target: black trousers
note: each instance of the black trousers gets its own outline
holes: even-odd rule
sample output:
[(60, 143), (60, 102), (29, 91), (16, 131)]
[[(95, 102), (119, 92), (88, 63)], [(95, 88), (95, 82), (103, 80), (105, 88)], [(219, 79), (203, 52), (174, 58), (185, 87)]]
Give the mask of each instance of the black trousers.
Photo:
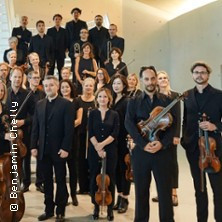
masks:
[(171, 164), (170, 166), (171, 158), (171, 154), (169, 150), (161, 150), (154, 154), (149, 153), (144, 151), (137, 146), (133, 150), (132, 161), (133, 159), (133, 167), (135, 187), (135, 196), (136, 200), (135, 207), (135, 215), (134, 222), (145, 222), (149, 221), (149, 200), (150, 196), (149, 189), (151, 181), (151, 172), (153, 173), (156, 184), (158, 194), (159, 202), (159, 222), (174, 222), (173, 215), (172, 197), (171, 195), (172, 191), (171, 178)]
[(123, 193), (123, 195), (127, 195), (126, 196), (130, 194), (130, 190), (131, 182), (127, 180), (125, 175), (127, 168), (127, 166), (124, 160), (125, 156), (125, 155), (129, 153), (128, 150), (126, 146), (126, 141), (119, 141), (118, 148), (118, 158), (116, 170), (116, 180), (117, 192), (119, 193)]
[[(66, 161), (54, 161), (51, 157), (47, 155), (48, 156), (45, 155), (42, 160), (40, 160), (41, 164), (40, 164), (44, 177), (44, 191), (45, 202), (44, 200), (45, 208), (45, 212), (48, 214), (54, 214), (54, 209), (55, 205), (57, 206), (56, 211), (56, 215), (60, 214), (64, 215), (65, 213), (65, 208), (67, 203), (68, 197), (68, 193), (66, 183)], [(53, 168), (54, 170), (55, 175), (56, 189), (55, 200), (54, 202), (54, 197), (53, 172)]]
[(57, 67), (59, 75), (59, 80), (60, 80), (62, 79), (61, 74), (61, 70), (64, 65), (64, 58), (59, 55), (56, 53), (55, 54), (55, 60), (54, 60), (52, 65), (49, 70), (49, 73), (47, 74), (52, 75), (54, 74), (55, 64), (56, 62), (57, 66)]
[(72, 78), (72, 82), (75, 83), (77, 82), (75, 72), (75, 59), (72, 58), (71, 61), (71, 66)]
[[(198, 162), (199, 162), (199, 149), (196, 149), (194, 153), (192, 153), (186, 152), (187, 157), (190, 167), (191, 173), (193, 180), (195, 190), (195, 194), (197, 209), (197, 221), (200, 222), (207, 222), (208, 220), (208, 197), (206, 183), (206, 174), (204, 174), (204, 192), (201, 192), (201, 173)], [(222, 222), (222, 168), (218, 173), (212, 174), (209, 173), (208, 175), (211, 187), (213, 192), (214, 198), (213, 197), (214, 203), (214, 215), (216, 222)], [(222, 159), (219, 160), (222, 161)]]
[(44, 181), (44, 179), (43, 172), (42, 172), (40, 164), (41, 164), (41, 160), (40, 162), (37, 158), (36, 163), (36, 180), (35, 185), (38, 186), (43, 185)]
[[(97, 204), (95, 200), (95, 193), (97, 192), (98, 188), (97, 184), (96, 183), (96, 178), (99, 173), (100, 175), (101, 169), (101, 160), (97, 154), (96, 152), (91, 152), (90, 151), (88, 161), (89, 159), (90, 173), (90, 190), (91, 200), (94, 205), (98, 205)], [(106, 174), (109, 176), (110, 180), (110, 186), (109, 184), (108, 189), (111, 193), (112, 197), (112, 203), (108, 206), (113, 207), (115, 199), (115, 173), (117, 160), (116, 156), (110, 156), (107, 154), (106, 170)]]
[(80, 134), (79, 138), (78, 157), (78, 180), (79, 184), (80, 192), (89, 192), (89, 168), (88, 161), (86, 158), (86, 134)]
[(172, 158), (171, 164), (172, 162), (172, 168), (171, 172), (172, 178), (172, 188), (176, 189), (177, 187), (178, 189), (179, 173), (179, 169), (177, 157), (177, 145), (173, 145), (170, 147), (169, 148), (171, 152)]

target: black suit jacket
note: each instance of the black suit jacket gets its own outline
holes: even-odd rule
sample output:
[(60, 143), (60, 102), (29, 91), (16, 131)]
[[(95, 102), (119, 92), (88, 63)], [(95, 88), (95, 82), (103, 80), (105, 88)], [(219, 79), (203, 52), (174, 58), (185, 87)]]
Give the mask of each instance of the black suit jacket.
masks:
[(184, 102), (184, 113), (182, 131), (181, 145), (185, 148), (187, 152), (194, 152), (198, 147), (199, 130), (198, 123), (200, 117), (204, 112), (210, 118), (210, 122), (214, 123), (217, 127), (217, 130), (213, 132), (209, 132), (209, 136), (214, 137), (217, 143), (216, 155), (222, 156), (222, 142), (221, 138), (222, 126), (221, 120), (222, 116), (222, 91), (214, 88), (208, 84), (207, 89), (208, 92), (205, 99), (205, 102), (202, 107), (198, 106), (195, 95), (196, 88), (191, 89), (187, 91), (188, 95)]
[(57, 57), (63, 58), (67, 57), (65, 55), (66, 50), (68, 47), (68, 37), (67, 32), (64, 28), (60, 27), (58, 32), (57, 29), (54, 27), (47, 29), (47, 35), (52, 37), (53, 41), (54, 51), (55, 52)]
[(60, 149), (62, 149), (69, 152), (72, 148), (72, 144), (74, 125), (74, 116), (72, 107), (71, 102), (59, 96), (56, 99), (53, 109), (49, 117), (49, 122), (50, 123), (46, 124), (46, 108), (47, 98), (41, 100), (37, 103), (33, 120), (31, 140), (31, 149), (38, 148), (38, 157), (41, 161), (43, 158), (45, 148), (46, 136), (46, 126), (48, 129), (48, 141), (50, 145), (51, 143), (52, 151), (51, 156), (55, 161), (59, 161), (64, 160), (59, 157), (58, 153)]
[(68, 33), (68, 39), (69, 49), (70, 47), (72, 42), (74, 42), (78, 40), (80, 40), (80, 31), (83, 27), (84, 28), (88, 29), (87, 23), (85, 21), (79, 20), (76, 22), (75, 23), (72, 19), (72, 21), (67, 22), (65, 27)]

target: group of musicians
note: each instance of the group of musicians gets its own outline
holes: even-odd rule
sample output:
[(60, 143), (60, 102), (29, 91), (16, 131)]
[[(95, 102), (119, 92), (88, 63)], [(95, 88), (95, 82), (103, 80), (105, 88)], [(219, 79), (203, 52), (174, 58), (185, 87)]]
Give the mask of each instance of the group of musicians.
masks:
[[(12, 149), (10, 142), (14, 141), (4, 122), (2, 117), (6, 115), (11, 117), (15, 102), (20, 109), (14, 120), (17, 127), (23, 130), (23, 141), (27, 148), (27, 155), (23, 158), (22, 187), (21, 192), (27, 192), (31, 183), (31, 175), (30, 164), (31, 155), (37, 158), (36, 181), (36, 189), (44, 194), (45, 211), (38, 217), (38, 221), (44, 221), (56, 215), (56, 222), (65, 221), (65, 209), (68, 203), (69, 194), (66, 183), (66, 172), (68, 168), (69, 174), (70, 195), (74, 206), (78, 206), (77, 194), (90, 194), (94, 209), (92, 216), (93, 220), (98, 220), (100, 211), (99, 203), (96, 196), (99, 187), (97, 176), (101, 170), (101, 160), (106, 159), (106, 173), (109, 177), (108, 189), (111, 193), (111, 199), (107, 205), (107, 220), (114, 221), (113, 209), (120, 213), (125, 213), (128, 208), (131, 181), (126, 177), (127, 166), (124, 159), (126, 155), (130, 153), (135, 189), (135, 222), (149, 222), (149, 204), (150, 194), (149, 190), (152, 174), (156, 182), (157, 196), (152, 199), (159, 204), (159, 221), (164, 222), (174, 222), (173, 206), (178, 206), (177, 192), (178, 178), (177, 145), (181, 143), (185, 150), (194, 184), (198, 222), (208, 222), (208, 201), (206, 179), (208, 174), (214, 197), (214, 213), (215, 221), (222, 222), (222, 171), (220, 165), (222, 158), (222, 140), (221, 136), (222, 126), (221, 120), (222, 114), (222, 91), (214, 88), (208, 83), (212, 70), (205, 62), (195, 62), (191, 68), (191, 77), (195, 83), (195, 87), (187, 91), (182, 96), (171, 90), (169, 77), (165, 71), (157, 72), (154, 66), (141, 67), (138, 79), (136, 74), (128, 74), (127, 65), (123, 63), (121, 58), (124, 48), (124, 39), (116, 36), (117, 27), (113, 23), (107, 31), (102, 25), (102, 16), (98, 15), (95, 18), (96, 27), (89, 31), (91, 44), (88, 40), (88, 31), (86, 23), (78, 19), (82, 11), (78, 8), (74, 8), (71, 13), (74, 19), (66, 24), (66, 32), (61, 26), (62, 15), (57, 14), (52, 18), (55, 22), (55, 27), (49, 30), (46, 36), (44, 32), (44, 22), (39, 20), (36, 24), (39, 34), (32, 37), (26, 27), (28, 19), (25, 15), (21, 19), (21, 27), (13, 29), (13, 36), (17, 37), (18, 48), (11, 48), (7, 54), (8, 63), (0, 63), (0, 159)], [(75, 51), (71, 52), (72, 68), (63, 67), (64, 63), (59, 61), (65, 57), (58, 55), (60, 39), (64, 40), (63, 44)], [(24, 55), (29, 59), (29, 67), (15, 65), (10, 67), (11, 51), (15, 52), (15, 62), (18, 49), (23, 50)], [(182, 126), (182, 137), (180, 142), (181, 113), (180, 106), (180, 101), (184, 96), (184, 112)], [(59, 79), (53, 75), (56, 62), (59, 70)], [(54, 185), (53, 175), (55, 175), (56, 191), (54, 196)], [(117, 199), (115, 205), (115, 185), (117, 189)], [(139, 78), (142, 85), (143, 91), (139, 90)], [(131, 139), (133, 146), (128, 145)], [(72, 81), (69, 80), (73, 71)], [(80, 188), (77, 192), (77, 182)], [(217, 170), (213, 162), (217, 163)]]

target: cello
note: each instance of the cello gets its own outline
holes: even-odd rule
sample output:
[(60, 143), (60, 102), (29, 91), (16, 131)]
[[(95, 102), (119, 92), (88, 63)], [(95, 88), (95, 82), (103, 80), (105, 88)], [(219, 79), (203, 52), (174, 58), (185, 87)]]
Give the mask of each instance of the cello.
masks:
[(111, 193), (108, 189), (108, 187), (110, 183), (110, 179), (108, 175), (106, 173), (106, 152), (104, 152), (104, 158), (102, 158), (102, 165), (101, 172), (98, 176), (97, 174), (96, 180), (98, 188), (98, 190), (95, 194), (95, 200), (97, 204), (101, 206), (102, 209), (101, 212), (103, 215), (103, 210), (104, 206), (107, 206), (111, 204), (112, 202), (112, 197)]

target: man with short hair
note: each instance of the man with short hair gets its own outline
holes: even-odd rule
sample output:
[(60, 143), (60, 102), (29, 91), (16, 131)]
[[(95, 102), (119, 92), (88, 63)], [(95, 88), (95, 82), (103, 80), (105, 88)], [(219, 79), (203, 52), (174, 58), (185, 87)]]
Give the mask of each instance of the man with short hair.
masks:
[(57, 67), (59, 75), (59, 80), (61, 80), (61, 70), (64, 65), (64, 61), (66, 56), (66, 54), (65, 54), (68, 47), (68, 38), (67, 31), (63, 28), (61, 27), (62, 19), (62, 15), (58, 14), (53, 15), (53, 19), (55, 26), (48, 29), (47, 31), (47, 35), (52, 37), (53, 41), (54, 51), (54, 60), (52, 65), (50, 69), (50, 73), (53, 73), (55, 68), (55, 62), (57, 65)]
[(27, 29), (28, 19), (28, 17), (26, 16), (22, 16), (20, 19), (20, 27), (17, 27), (13, 28), (11, 37), (12, 36), (14, 36), (18, 38), (18, 49), (21, 49), (23, 52), (24, 57), (27, 58), (28, 50), (28, 45), (30, 42), (32, 36), (32, 32)]
[(116, 47), (120, 49), (123, 55), (124, 50), (124, 46), (125, 42), (124, 38), (117, 36), (117, 25), (113, 24), (110, 24), (108, 32), (109, 32), (109, 36), (108, 38), (104, 43), (102, 49), (101, 58), (103, 62), (103, 63), (107, 63), (109, 58), (108, 59), (109, 53), (111, 51), (112, 47)]
[(49, 68), (48, 74), (53, 75), (53, 71), (50, 69), (51, 66), (52, 67), (54, 59), (54, 50), (53, 41), (52, 37), (45, 34), (45, 25), (44, 21), (40, 20), (36, 22), (36, 26), (38, 33), (38, 34), (32, 37), (31, 40), (29, 48), (29, 53), (34, 52), (38, 53), (40, 60), (40, 66), (43, 68)]
[(24, 138), (23, 136), (23, 141), (27, 148), (27, 153), (23, 160), (23, 176), (22, 181), (23, 185), (22, 187), (22, 191), (25, 192), (29, 191), (29, 187), (31, 183), (31, 178), (30, 153), (30, 133), (29, 128), (31, 124), (32, 120), (32, 117), (34, 113), (34, 105), (35, 107), (34, 99), (32, 94), (30, 95), (28, 91), (28, 90), (22, 88), (23, 77), (24, 73), (22, 69), (20, 67), (16, 67), (14, 68), (13, 68), (10, 74), (11, 87), (8, 88), (7, 107), (8, 105), (9, 110), (14, 110), (13, 107), (13, 103), (17, 102), (18, 104), (17, 110), (16, 113), (23, 103), (26, 98), (28, 97), (28, 99), (24, 104), (20, 112), (16, 117), (17, 123), (17, 127), (21, 129), (23, 132)]
[(100, 15), (96, 15), (94, 19), (96, 26), (93, 28), (89, 30), (89, 39), (92, 44), (93, 44), (94, 48), (95, 58), (97, 62), (97, 64), (102, 64), (100, 59), (102, 47), (105, 41), (109, 38), (109, 34), (108, 29), (102, 26), (103, 22), (103, 17)]
[(80, 39), (80, 30), (83, 28), (88, 29), (86, 22), (79, 19), (80, 16), (82, 11), (78, 8), (73, 8), (71, 11), (72, 17), (73, 15), (73, 20), (67, 22), (65, 27), (68, 33), (68, 38), (69, 50), (70, 48), (72, 43)]
[(6, 84), (7, 88), (10, 87), (9, 73), (9, 69), (8, 64), (3, 62), (4, 63), (0, 63), (0, 79)]
[[(206, 183), (206, 174), (208, 176), (213, 193), (214, 217), (216, 222), (222, 222), (222, 213), (221, 209), (222, 203), (222, 168), (217, 172), (213, 166), (217, 166), (222, 163), (222, 140), (221, 136), (222, 128), (222, 91), (213, 87), (209, 83), (209, 79), (212, 71), (208, 64), (202, 61), (197, 61), (192, 65), (191, 70), (193, 80), (195, 83), (195, 87), (187, 91), (187, 96), (184, 102), (184, 115), (183, 120), (181, 144), (186, 151), (186, 155), (189, 163), (195, 191), (197, 222), (208, 222), (208, 195)], [(210, 148), (209, 155), (206, 142), (199, 142), (204, 140), (204, 134), (208, 134), (210, 140), (209, 144)], [(205, 148), (200, 148), (200, 143), (204, 143)], [(216, 144), (214, 150), (213, 146), (214, 140)], [(203, 170), (199, 169), (202, 164)], [(203, 119), (204, 115), (206, 115), (206, 119)], [(202, 155), (200, 150), (203, 150)]]
[[(54, 211), (55, 205), (57, 206), (56, 211), (56, 222), (61, 222), (65, 221), (65, 209), (68, 198), (68, 193), (66, 183), (66, 159), (72, 147), (72, 143), (74, 126), (73, 124), (74, 120), (74, 116), (72, 110), (71, 102), (58, 95), (59, 86), (59, 82), (57, 78), (53, 76), (46, 76), (43, 82), (44, 88), (47, 98), (41, 100), (37, 103), (33, 120), (31, 142), (31, 149), (32, 155), (38, 158), (41, 164), (40, 163), (44, 177), (44, 181), (45, 213), (38, 217), (38, 221), (44, 221), (54, 216)], [(54, 203), (53, 169), (55, 173), (56, 188), (55, 201)]]
[[(131, 99), (128, 104), (125, 120), (125, 126), (135, 144), (132, 155), (133, 170), (135, 186), (135, 196), (136, 200), (135, 215), (134, 222), (145, 222), (149, 221), (149, 200), (150, 196), (149, 191), (151, 180), (151, 173), (153, 174), (156, 184), (159, 201), (159, 222), (174, 222), (173, 214), (172, 197), (171, 172), (171, 160), (172, 156), (170, 148), (173, 143), (177, 121), (176, 116), (176, 111), (173, 107), (170, 112), (173, 118), (172, 125), (164, 130), (160, 130), (158, 135), (150, 135), (149, 127), (154, 127), (146, 124), (141, 130), (146, 134), (144, 136), (138, 129), (138, 124), (146, 120), (150, 117), (150, 114), (157, 106), (166, 107), (170, 104), (171, 100), (170, 98), (162, 94), (157, 91), (157, 74), (155, 69), (152, 65), (147, 67), (142, 67), (140, 73), (140, 77), (144, 87), (144, 91), (141, 95)], [(159, 125), (155, 121), (155, 124)]]

